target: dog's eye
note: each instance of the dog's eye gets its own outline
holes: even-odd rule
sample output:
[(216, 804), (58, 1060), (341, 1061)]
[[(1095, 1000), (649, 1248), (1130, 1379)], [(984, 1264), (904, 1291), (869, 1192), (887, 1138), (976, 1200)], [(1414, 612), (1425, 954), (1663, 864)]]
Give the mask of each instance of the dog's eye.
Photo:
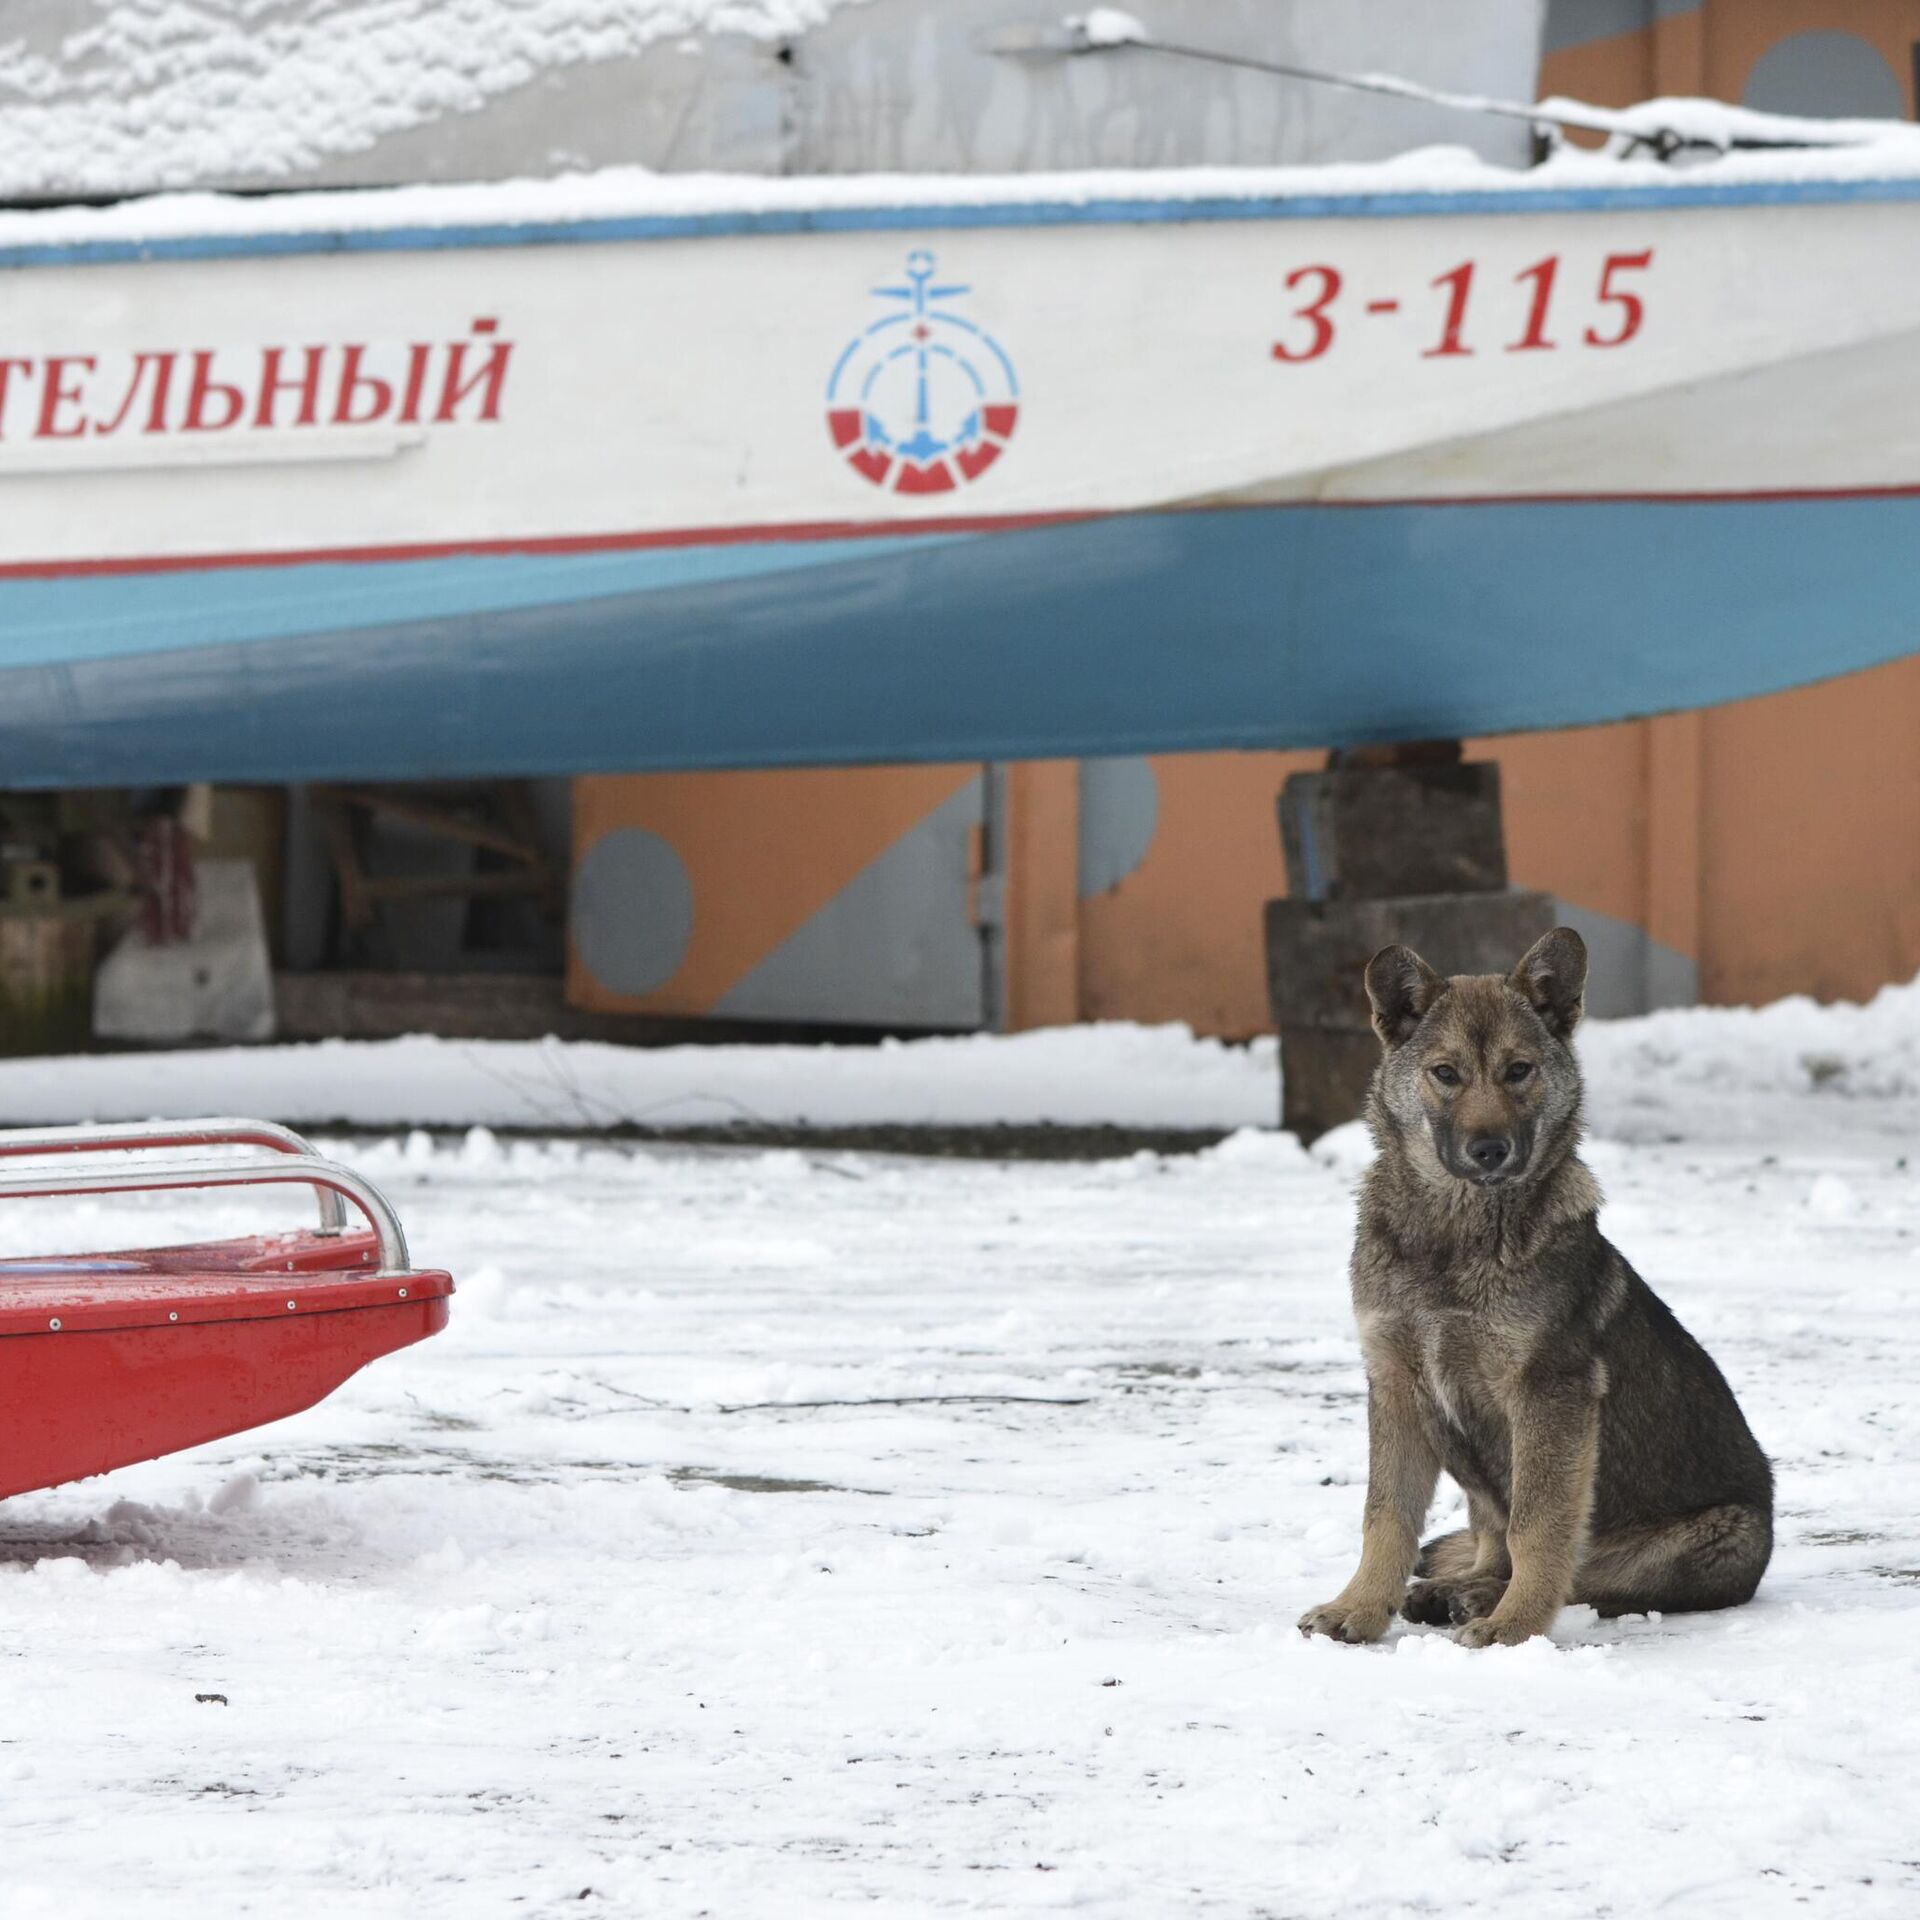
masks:
[(1433, 1066), (1430, 1070), (1434, 1078), (1444, 1086), (1453, 1087), (1460, 1085), (1460, 1076), (1455, 1068), (1445, 1062)]
[(1516, 1060), (1509, 1065), (1505, 1071), (1504, 1078), (1508, 1084), (1517, 1085), (1527, 1080), (1533, 1072), (1532, 1063), (1524, 1060)]

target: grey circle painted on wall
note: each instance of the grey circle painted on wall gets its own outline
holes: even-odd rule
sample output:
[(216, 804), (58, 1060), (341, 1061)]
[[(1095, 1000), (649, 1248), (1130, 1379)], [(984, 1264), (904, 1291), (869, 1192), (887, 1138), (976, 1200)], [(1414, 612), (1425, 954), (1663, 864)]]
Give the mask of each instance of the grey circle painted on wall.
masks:
[(1083, 759), (1080, 770), (1079, 895), (1085, 899), (1119, 885), (1144, 862), (1158, 826), (1158, 780), (1148, 759), (1138, 756)]
[(1906, 111), (1904, 92), (1899, 76), (1875, 47), (1858, 35), (1846, 31), (1818, 30), (1791, 35), (1772, 46), (1751, 69), (1741, 102), (1749, 108), (1791, 115), (1903, 119)]
[(591, 846), (578, 864), (573, 881), (571, 919), (573, 937), (582, 962), (598, 983), (615, 993), (638, 996), (655, 991), (671, 980), (683, 961), (692, 934), (694, 899), (692, 883), (677, 851), (662, 837), (642, 828), (622, 828), (607, 834)]

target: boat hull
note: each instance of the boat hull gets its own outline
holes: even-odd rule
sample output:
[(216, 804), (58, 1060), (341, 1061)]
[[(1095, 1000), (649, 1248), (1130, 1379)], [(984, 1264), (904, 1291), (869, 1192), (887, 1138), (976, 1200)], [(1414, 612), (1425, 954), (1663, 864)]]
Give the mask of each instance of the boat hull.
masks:
[[(920, 542), (824, 541), (806, 566), (592, 595), (497, 605), (487, 558), (394, 565), (397, 592), (468, 600), (466, 612), (277, 638), (55, 662), (0, 673), (0, 758), (13, 784), (260, 780), (944, 760), (1343, 743), (1579, 725), (1767, 692), (1876, 664), (1913, 650), (1920, 496), (1878, 498), (1259, 507), (1119, 517)], [(113, 583), (129, 608), (177, 582), (134, 575)], [(272, 587), (298, 603), (301, 569), (287, 569)]]
[(0, 1498), (99, 1474), (281, 1420), (313, 1406), (374, 1360), (433, 1335), (447, 1325), (452, 1281), (444, 1272), (375, 1271), (377, 1250), (371, 1234), (285, 1236), (107, 1255), (0, 1263)]
[(0, 746), (10, 785), (462, 775), (1024, 757), (1298, 745), (1579, 725), (1757, 694), (1873, 665), (1914, 649), (1920, 437), (1906, 374), (1920, 320), (1919, 182), (1817, 182), (1793, 188), (996, 204), (177, 238), (13, 249), (19, 361), (0, 416)]

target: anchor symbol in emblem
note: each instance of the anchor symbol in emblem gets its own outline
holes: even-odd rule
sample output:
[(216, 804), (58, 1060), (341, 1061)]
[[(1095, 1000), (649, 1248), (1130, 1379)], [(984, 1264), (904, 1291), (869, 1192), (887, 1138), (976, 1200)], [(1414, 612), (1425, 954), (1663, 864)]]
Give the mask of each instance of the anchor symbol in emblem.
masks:
[(1008, 356), (993, 336), (952, 304), (973, 290), (967, 284), (935, 284), (935, 255), (918, 248), (907, 255), (904, 284), (882, 285), (871, 291), (891, 308), (854, 338), (840, 357), (829, 380), (827, 414), (830, 436), (853, 470), (872, 484), (904, 495), (946, 492), (974, 482), (997, 460), (1014, 433), (1019, 411), (1019, 384)]

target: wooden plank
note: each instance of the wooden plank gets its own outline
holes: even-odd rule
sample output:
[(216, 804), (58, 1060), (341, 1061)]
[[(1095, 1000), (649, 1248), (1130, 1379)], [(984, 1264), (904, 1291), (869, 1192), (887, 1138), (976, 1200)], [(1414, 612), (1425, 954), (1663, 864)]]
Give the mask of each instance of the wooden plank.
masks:
[(458, 875), (416, 875), (370, 877), (362, 882), (367, 898), (373, 902), (452, 897), (504, 897), (541, 893), (544, 883), (541, 875), (520, 868)]
[(560, 874), (545, 849), (540, 822), (530, 783), (515, 778), (499, 784), (499, 805), (509, 828), (529, 851), (530, 862), (541, 875), (543, 882), (539, 903), (545, 918), (557, 922), (565, 912), (565, 890)]
[[(587, 1012), (566, 1004), (562, 975), (487, 972), (453, 973), (342, 969), (278, 972), (275, 977), (277, 1023), (281, 1037), (292, 1040), (331, 1038), (387, 1039), (413, 1034), (500, 1039), (591, 1039), (637, 1045), (751, 1041), (817, 1045), (824, 1041), (871, 1041), (872, 1030), (811, 1023), (771, 1023)], [(581, 1116), (582, 1124), (600, 1124), (609, 1117), (597, 1109)]]
[(528, 866), (542, 864), (540, 850), (513, 832), (486, 824), (454, 809), (375, 788), (316, 786), (312, 790), (316, 798), (325, 798), (382, 814), (440, 837), (479, 847)]
[(374, 923), (375, 911), (360, 858), (355, 826), (347, 805), (334, 790), (316, 787), (311, 790), (312, 806), (321, 826), (338, 884), (342, 918), (349, 933), (365, 933)]

